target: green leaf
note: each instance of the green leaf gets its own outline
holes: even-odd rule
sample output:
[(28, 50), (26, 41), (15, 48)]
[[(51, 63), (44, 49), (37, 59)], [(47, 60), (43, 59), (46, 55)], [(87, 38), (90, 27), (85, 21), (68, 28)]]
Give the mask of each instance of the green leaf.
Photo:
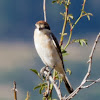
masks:
[(53, 84), (50, 84), (50, 90), (54, 89), (53, 88)]
[(72, 19), (74, 19), (73, 15), (72, 14), (68, 14), (68, 17)]
[(90, 20), (90, 16), (88, 14), (87, 16), (88, 20)]
[(91, 13), (87, 13), (88, 15), (93, 16), (93, 14)]
[(35, 87), (32, 89), (35, 90), (41, 87), (41, 85), (39, 85)]
[(80, 41), (79, 41), (81, 46), (83, 46), (83, 42), (86, 46), (87, 44), (87, 40), (85, 39), (80, 39)]
[[(41, 79), (41, 76), (38, 71), (34, 69), (29, 69), (33, 72), (43, 81), (45, 80), (44, 75)], [(43, 79), (42, 80), (42, 78), (43, 78)]]
[(29, 69), (36, 74), (36, 75), (40, 77), (40, 75), (38, 71), (34, 69)]
[(41, 83), (32, 89), (35, 90), (37, 89), (40, 88), (39, 93), (41, 94), (43, 89), (47, 87), (47, 83), (46, 82), (44, 83), (41, 84)]
[(41, 83), (35, 87), (34, 87), (33, 91), (34, 90), (41, 87), (47, 87), (47, 83), (42, 83), (41, 85)]
[(52, 3), (56, 3), (58, 1), (55, 0), (53, 1), (52, 2)]
[(64, 13), (60, 12), (60, 13), (63, 17), (64, 20), (65, 18), (65, 11)]
[(72, 40), (72, 43), (76, 42), (77, 43), (79, 43), (82, 47), (84, 43), (86, 46), (87, 44), (87, 40), (85, 39), (76, 39)]
[(67, 68), (66, 72), (70, 73), (68, 74), (71, 75), (72, 74), (71, 70)]
[(41, 94), (45, 87), (46, 89), (47, 87), (47, 83), (40, 84), (41, 86), (39, 92)]
[(67, 51), (63, 49), (61, 49), (62, 55), (64, 56), (68, 55)]
[(61, 12), (60, 13), (63, 17), (65, 14)]
[(41, 94), (43, 89), (45, 88), (43, 87), (41, 87), (39, 91), (40, 95)]
[(90, 16), (94, 16), (93, 15), (92, 13), (87, 13), (87, 17), (89, 21), (90, 20)]

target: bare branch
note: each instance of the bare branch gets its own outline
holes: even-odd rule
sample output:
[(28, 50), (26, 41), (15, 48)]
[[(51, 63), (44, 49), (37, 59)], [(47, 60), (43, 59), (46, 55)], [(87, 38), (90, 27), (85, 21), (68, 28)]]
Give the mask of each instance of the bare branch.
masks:
[(96, 83), (99, 83), (100, 81), (100, 77), (99, 79), (92, 81), (94, 80), (91, 81), (91, 80), (87, 82), (92, 82), (91, 84), (84, 86), (80, 87), (83, 88), (88, 88)]
[[(88, 71), (85, 76), (83, 80), (80, 85), (81, 86), (79, 86), (68, 96), (63, 99), (64, 100), (69, 100), (75, 96), (80, 90), (81, 89), (88, 88), (94, 84), (98, 82), (100, 82), (100, 78), (96, 80), (87, 80), (87, 79), (89, 76), (91, 72), (92, 60), (95, 49), (100, 37), (100, 32), (97, 36), (97, 37), (92, 48), (89, 58), (88, 63), (89, 63), (88, 70)], [(87, 82), (93, 82), (88, 85), (86, 86), (83, 85)]]
[(44, 18), (45, 23), (46, 21), (46, 0), (44, 0), (43, 2), (43, 6)]
[(86, 82), (95, 82), (93, 81), (97, 82), (100, 82), (100, 78), (96, 80), (86, 80)]
[(88, 62), (89, 64), (88, 71), (81, 84), (84, 84), (89, 76), (91, 71), (92, 61), (93, 56), (95, 49), (100, 37), (100, 32), (97, 36), (97, 37), (92, 48), (89, 58)]
[(16, 86), (16, 82), (14, 80), (13, 84), (14, 86), (12, 90), (14, 91), (14, 100), (17, 100), (17, 91)]

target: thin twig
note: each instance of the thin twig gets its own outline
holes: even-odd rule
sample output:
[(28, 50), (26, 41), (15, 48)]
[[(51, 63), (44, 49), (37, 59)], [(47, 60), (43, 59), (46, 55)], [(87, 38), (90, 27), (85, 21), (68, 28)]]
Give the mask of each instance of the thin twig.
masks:
[(99, 83), (100, 82), (100, 78), (98, 79), (93, 81), (92, 79), (93, 82), (91, 84), (84, 86), (80, 87), (83, 88), (88, 88), (96, 83)]
[(14, 100), (17, 100), (17, 91), (16, 86), (16, 82), (15, 81), (13, 82), (14, 88), (13, 86), (14, 96)]
[(86, 16), (84, 15), (83, 14), (84, 9), (86, 1), (87, 0), (84, 0), (82, 7), (82, 10), (80, 15), (78, 19), (77, 19), (73, 25), (72, 25), (70, 21), (70, 35), (67, 43), (65, 47), (64, 46), (64, 50), (67, 48), (70, 43), (72, 35), (72, 32), (75, 26), (83, 16)]
[(45, 23), (46, 21), (46, 0), (44, 0), (43, 2), (43, 6), (44, 18)]
[(28, 91), (27, 94), (27, 96), (25, 100), (29, 100), (30, 99), (30, 95)]
[(72, 35), (72, 30), (70, 30), (70, 35), (67, 43), (65, 47), (64, 48), (65, 51), (68, 46), (70, 42)]
[(75, 26), (83, 16), (84, 7), (85, 7), (86, 0), (84, 0), (83, 4), (82, 5), (82, 10), (80, 15), (78, 19), (77, 19), (72, 27), (72, 31)]
[(66, 7), (65, 18), (63, 27), (60, 40), (60, 44), (58, 45), (62, 46), (63, 42), (63, 38), (64, 36), (65, 30), (67, 23), (67, 19), (68, 11), (68, 7)]
[(65, 15), (64, 20), (65, 18), (62, 31), (60, 40), (60, 44), (58, 45), (62, 46), (63, 42), (64, 35), (67, 23), (68, 11), (69, 6), (70, 4), (70, 0), (68, 0), (67, 5), (65, 7)]
[(85, 80), (88, 82), (92, 82), (97, 81), (95, 82), (100, 82), (100, 78), (96, 80)]

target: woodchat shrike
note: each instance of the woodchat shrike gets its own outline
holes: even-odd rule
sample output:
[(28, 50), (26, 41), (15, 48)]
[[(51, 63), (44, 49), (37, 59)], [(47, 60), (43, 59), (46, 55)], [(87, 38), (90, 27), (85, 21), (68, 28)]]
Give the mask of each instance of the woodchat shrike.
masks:
[(36, 29), (34, 31), (34, 39), (35, 47), (37, 51), (38, 54), (45, 65), (55, 69), (58, 73), (59, 72), (62, 78), (69, 93), (72, 93), (73, 91), (73, 89), (65, 73), (63, 59), (60, 47), (56, 38), (52, 32), (51, 31), (48, 23), (44, 21), (39, 21), (34, 25), (36, 25)]

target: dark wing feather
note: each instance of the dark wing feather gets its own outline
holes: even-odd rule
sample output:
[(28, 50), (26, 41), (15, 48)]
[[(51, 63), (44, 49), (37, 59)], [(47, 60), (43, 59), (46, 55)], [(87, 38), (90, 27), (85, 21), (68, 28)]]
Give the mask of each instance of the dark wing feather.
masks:
[(51, 37), (55, 47), (56, 47), (58, 53), (61, 59), (63, 67), (64, 69), (63, 57), (62, 56), (61, 49), (57, 40), (53, 33), (51, 33)]

